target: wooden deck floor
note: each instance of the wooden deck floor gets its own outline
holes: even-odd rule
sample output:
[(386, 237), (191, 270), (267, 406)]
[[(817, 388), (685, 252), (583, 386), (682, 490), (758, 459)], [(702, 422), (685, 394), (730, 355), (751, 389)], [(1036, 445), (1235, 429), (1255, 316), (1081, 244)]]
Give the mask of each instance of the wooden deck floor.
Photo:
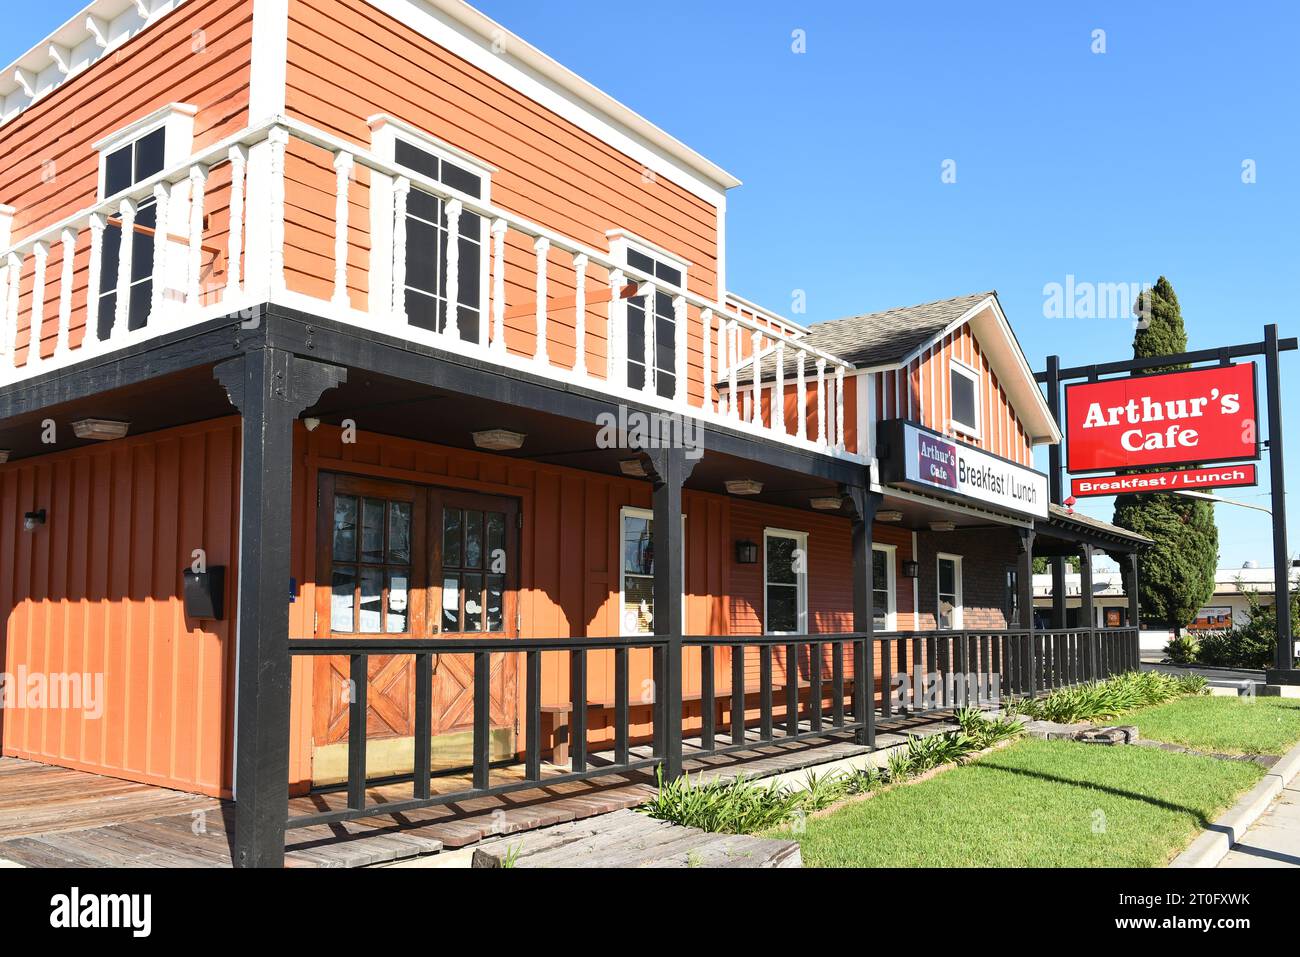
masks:
[[(0, 758), (0, 861), (35, 867), (230, 867), (235, 808), (229, 802), (11, 758)], [(538, 787), (395, 815), (382, 815), (341, 824), (289, 830), (286, 843), (286, 867), (360, 867), (397, 861), (464, 847), (502, 836), (586, 819), (639, 805), (652, 794), (653, 775), (641, 772)], [(704, 757), (687, 741), (685, 769), (691, 775), (764, 777), (866, 753), (846, 735), (815, 740), (764, 745), (730, 755)], [(929, 733), (946, 727), (932, 718), (889, 722), (878, 733), (878, 748), (903, 741), (903, 732)], [(345, 795), (340, 792), (291, 799), (289, 813), (301, 815), (344, 805)], [(410, 798), (410, 783), (377, 786), (368, 790), (368, 801), (377, 804)], [(436, 791), (453, 794), (470, 787), (468, 774), (434, 778)], [(493, 769), (493, 783), (521, 777), (521, 768), (515, 766)], [(610, 758), (597, 752), (590, 758), (594, 766)]]

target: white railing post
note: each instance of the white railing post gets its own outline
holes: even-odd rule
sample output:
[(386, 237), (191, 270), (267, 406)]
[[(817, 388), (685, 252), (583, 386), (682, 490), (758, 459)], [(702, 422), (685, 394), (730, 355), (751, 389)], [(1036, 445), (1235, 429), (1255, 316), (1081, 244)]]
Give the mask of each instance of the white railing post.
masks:
[(845, 420), (844, 393), (844, 366), (838, 365), (836, 369), (836, 448), (842, 452), (846, 447), (844, 434)]
[(70, 349), (70, 333), (74, 272), (78, 233), (76, 228), (65, 228), (61, 233), (62, 258), (59, 295), (58, 326), (55, 350), (55, 355), (62, 355)]
[(348, 252), (350, 199), (349, 195), (351, 178), (354, 167), (354, 157), (350, 152), (340, 151), (335, 156), (333, 165), (336, 175), (335, 235), (334, 240), (334, 286), (331, 302), (338, 307), (349, 308), (350, 302), (347, 285), (348, 277)]
[(577, 375), (585, 376), (587, 372), (586, 353), (586, 275), (589, 259), (586, 254), (579, 254), (574, 257), (573, 263), (575, 275), (575, 357), (572, 371)]
[(35, 271), (31, 304), (31, 316), (29, 332), (29, 347), (27, 364), (30, 368), (42, 362), (41, 347), (45, 310), (45, 298), (46, 276), (49, 247), (47, 243), (43, 241), (36, 243), (33, 250)]
[(267, 133), (271, 148), (270, 217), (269, 283), (272, 296), (286, 290), (285, 262), (286, 212), (286, 178), (287, 146), (289, 139), (288, 131), (280, 127), (274, 127)]
[(9, 325), (9, 311), (8, 307), (10, 292), (9, 276), (10, 272), (10, 258), (6, 255), (0, 262), (0, 382), (4, 381), (6, 375), (11, 371), (13, 363), (12, 359), (14, 344)]
[(728, 413), (730, 417), (735, 418), (739, 415), (740, 403), (738, 391), (739, 340), (736, 320), (732, 319), (727, 323), (728, 356)]
[(761, 380), (760, 359), (762, 335), (758, 330), (752, 330), (751, 335), (751, 369), (752, 375), (750, 420), (751, 424), (762, 424), (761, 399)]
[(713, 385), (711, 368), (712, 364), (712, 321), (713, 313), (711, 309), (702, 309), (701, 314), (702, 339), (703, 391), (702, 407), (706, 415), (714, 412), (714, 406), (712, 397)]
[(394, 217), (392, 237), (392, 259), (390, 307), (393, 321), (404, 327), (408, 321), (406, 309), (407, 235), (407, 207), (411, 184), (407, 177), (399, 177), (393, 186), (394, 208)]
[[(203, 292), (201, 282), (203, 258), (203, 243), (206, 190), (208, 171), (207, 167), (199, 165), (192, 167), (189, 174), (190, 192), (190, 211), (188, 240), (186, 304), (192, 309), (198, 308), (202, 303)], [(160, 227), (164, 244), (166, 240), (165, 227)]]
[(99, 212), (89, 216), (89, 226), (91, 238), (88, 278), (86, 320), (85, 331), (82, 347), (98, 346), (100, 342), (99, 327), (99, 310), (101, 293), (102, 273), (103, 238), (106, 222), (105, 216)]
[(22, 253), (10, 252), (6, 258), (8, 290), (5, 329), (5, 338), (11, 359), (11, 364), (17, 348), (17, 334), (19, 311), (20, 288), (23, 258)]
[(508, 227), (506, 220), (498, 218), (494, 220), (491, 226), (493, 245), (492, 330), (491, 346), (494, 350), (504, 353), (506, 349), (504, 319), (506, 307), (505, 294), (505, 238)]
[(460, 234), (460, 221), (463, 205), (460, 200), (452, 199), (443, 204), (446, 221), (447, 239), (446, 266), (447, 270), (445, 296), (447, 301), (444, 333), (453, 340), (460, 340), (458, 305), (459, 296)]
[(538, 362), (544, 364), (549, 362), (547, 339), (547, 300), (548, 294), (547, 275), (548, 253), (550, 246), (550, 240), (539, 236), (534, 243), (536, 258), (536, 342), (534, 358)]
[(679, 296), (673, 298), (674, 322), (674, 399), (681, 403), (686, 403), (688, 396), (688, 362), (687, 339), (688, 311), (685, 297)]
[[(163, 313), (167, 274), (168, 228), (170, 201), (170, 185), (161, 183), (154, 186), (154, 194), (156, 225), (153, 241), (153, 260), (151, 268), (152, 277), (150, 309), (147, 324), (153, 326), (160, 322)], [(123, 244), (128, 240), (124, 231)]]
[(825, 447), (827, 440), (826, 415), (827, 405), (825, 391), (825, 371), (826, 359), (818, 357), (816, 361), (817, 379), (817, 445)]
[(128, 332), (135, 222), (136, 218), (136, 203), (129, 199), (123, 199), (120, 204), (121, 236), (118, 260), (118, 274), (116, 280), (116, 297), (114, 318), (110, 331), (110, 340), (116, 341)]
[(227, 255), (227, 280), (225, 290), (225, 299), (230, 302), (242, 293), (242, 264), (245, 184), (249, 152), (244, 146), (233, 146), (228, 153), (231, 170), (230, 210)]
[(626, 373), (627, 369), (625, 352), (626, 344), (626, 300), (622, 298), (622, 292), (626, 282), (625, 273), (616, 268), (609, 273), (610, 297), (608, 312), (607, 359), (607, 379), (613, 386), (622, 387), (626, 386), (627, 378)]
[(788, 434), (785, 418), (784, 387), (784, 375), (785, 345), (783, 339), (777, 338), (775, 347), (776, 369), (772, 397), (772, 427), (775, 432), (782, 435)]
[(799, 350), (796, 359), (796, 437), (800, 440), (807, 440), (807, 403), (805, 362), (808, 354), (803, 350)]

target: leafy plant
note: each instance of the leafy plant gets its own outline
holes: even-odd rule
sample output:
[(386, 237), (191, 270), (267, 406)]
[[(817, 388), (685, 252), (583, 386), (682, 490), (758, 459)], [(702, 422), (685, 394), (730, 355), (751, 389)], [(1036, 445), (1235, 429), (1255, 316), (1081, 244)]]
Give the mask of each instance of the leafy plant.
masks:
[(1183, 695), (1204, 693), (1205, 680), (1195, 681), (1199, 676), (1176, 677), (1155, 672), (1130, 672), (1112, 678), (1058, 690), (1043, 698), (1025, 702), (1023, 709), (1025, 714), (1036, 719), (1064, 723), (1113, 718), (1140, 707), (1164, 702)]
[(1188, 664), (1196, 661), (1199, 649), (1198, 642), (1192, 636), (1180, 636), (1169, 641), (1164, 649), (1164, 653), (1171, 662), (1179, 664)]
[(775, 781), (765, 785), (754, 784), (741, 776), (729, 781), (719, 780), (705, 781), (699, 776), (693, 781), (687, 776), (671, 781), (665, 781), (661, 767), (658, 772), (658, 787), (656, 796), (638, 809), (658, 819), (715, 833), (747, 834), (778, 826), (792, 819), (802, 809), (806, 799), (803, 793), (785, 791)]

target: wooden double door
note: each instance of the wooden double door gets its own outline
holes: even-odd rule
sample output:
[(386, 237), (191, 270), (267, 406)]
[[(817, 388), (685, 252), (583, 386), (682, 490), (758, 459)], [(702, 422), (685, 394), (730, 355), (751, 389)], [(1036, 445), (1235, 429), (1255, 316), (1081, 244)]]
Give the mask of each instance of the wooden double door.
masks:
[[(319, 478), (317, 541), (316, 636), (349, 638), (516, 637), (518, 633), (519, 504), (516, 499), (325, 472)], [(414, 660), (410, 655), (375, 656), (369, 658), (367, 731), (369, 776), (403, 773), (413, 768)], [(469, 764), (473, 722), (473, 660), (471, 655), (444, 654), (434, 656), (432, 737), (435, 768)], [(313, 684), (313, 780), (322, 783), (345, 779), (350, 693), (346, 658), (319, 658)], [(517, 716), (517, 654), (491, 655), (491, 749), (494, 759), (513, 755)]]

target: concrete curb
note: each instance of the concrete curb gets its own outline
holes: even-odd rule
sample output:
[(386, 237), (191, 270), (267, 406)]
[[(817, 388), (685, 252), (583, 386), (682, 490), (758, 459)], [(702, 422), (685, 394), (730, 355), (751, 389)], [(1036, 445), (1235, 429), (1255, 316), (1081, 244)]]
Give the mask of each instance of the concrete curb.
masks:
[(1300, 744), (1297, 744), (1266, 772), (1264, 778), (1216, 821), (1167, 866), (1174, 868), (1215, 868), (1244, 834), (1270, 808), (1273, 801), (1300, 771)]

